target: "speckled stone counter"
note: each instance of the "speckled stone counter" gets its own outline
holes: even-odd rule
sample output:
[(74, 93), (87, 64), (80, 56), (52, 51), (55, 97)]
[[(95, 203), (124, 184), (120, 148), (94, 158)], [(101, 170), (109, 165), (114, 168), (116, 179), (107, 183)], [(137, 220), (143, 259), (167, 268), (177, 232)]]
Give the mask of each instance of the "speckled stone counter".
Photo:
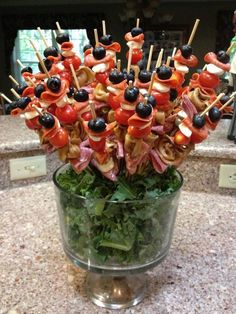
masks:
[(236, 313), (236, 296), (235, 292), (236, 280), (236, 259), (235, 240), (236, 218), (236, 198), (231, 196), (223, 196), (212, 194), (183, 192), (180, 202), (171, 250), (165, 261), (149, 273), (150, 282), (149, 293), (143, 302), (135, 307), (122, 311), (114, 312), (99, 308), (91, 303), (87, 298), (83, 284), (85, 280), (86, 272), (75, 268), (69, 264), (62, 250), (53, 187), (51, 183), (42, 183), (29, 186), (2, 191), (0, 193), (0, 314), (71, 314), (112, 313), (179, 314), (204, 313), (231, 314)]

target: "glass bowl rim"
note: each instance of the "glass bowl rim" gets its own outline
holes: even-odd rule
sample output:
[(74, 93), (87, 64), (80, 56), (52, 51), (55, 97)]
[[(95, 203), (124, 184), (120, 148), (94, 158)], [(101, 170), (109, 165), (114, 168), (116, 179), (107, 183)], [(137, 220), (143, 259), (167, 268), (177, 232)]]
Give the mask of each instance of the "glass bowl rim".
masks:
[(123, 201), (118, 201), (108, 200), (105, 198), (86, 198), (86, 197), (66, 190), (61, 187), (56, 179), (58, 172), (65, 168), (71, 167), (72, 166), (68, 163), (62, 165), (55, 170), (53, 174), (53, 182), (56, 187), (62, 192), (66, 193), (72, 196), (85, 201), (87, 200), (95, 202), (102, 201), (106, 203), (120, 204), (145, 203), (150, 202), (154, 200), (157, 201), (161, 201), (166, 199), (172, 197), (180, 191), (183, 185), (183, 177), (181, 173), (181, 172), (176, 169), (175, 170), (175, 171), (178, 176), (180, 180), (180, 184), (178, 188), (174, 191), (169, 194), (157, 197), (153, 197), (142, 199), (138, 199)]

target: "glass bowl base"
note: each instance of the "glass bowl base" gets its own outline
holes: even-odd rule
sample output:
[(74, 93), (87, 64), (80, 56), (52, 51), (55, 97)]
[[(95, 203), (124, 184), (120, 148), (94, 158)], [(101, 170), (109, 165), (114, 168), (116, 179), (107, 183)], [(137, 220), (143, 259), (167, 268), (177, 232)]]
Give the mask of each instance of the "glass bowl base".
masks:
[(133, 306), (137, 304), (142, 301), (145, 296), (147, 289), (147, 275), (143, 273), (135, 275), (121, 276), (115, 276), (103, 275), (89, 272), (87, 276), (87, 280), (86, 284), (87, 288), (87, 294), (93, 303), (101, 307), (112, 309), (122, 309)]

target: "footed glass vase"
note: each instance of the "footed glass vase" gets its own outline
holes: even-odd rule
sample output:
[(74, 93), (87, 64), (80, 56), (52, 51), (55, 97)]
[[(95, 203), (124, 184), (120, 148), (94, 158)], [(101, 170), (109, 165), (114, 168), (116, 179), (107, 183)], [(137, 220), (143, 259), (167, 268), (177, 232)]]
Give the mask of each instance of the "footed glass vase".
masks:
[(147, 288), (147, 276), (145, 272), (159, 264), (166, 256), (170, 247), (178, 204), (183, 180), (181, 174), (175, 171), (180, 183), (178, 189), (168, 195), (157, 198), (150, 198), (143, 200), (121, 201), (109, 201), (105, 199), (90, 199), (64, 190), (57, 181), (58, 175), (67, 169), (69, 165), (64, 165), (55, 172), (53, 178), (55, 189), (64, 251), (73, 264), (88, 271), (86, 286), (89, 297), (96, 305), (112, 309), (119, 309), (129, 307), (137, 304), (144, 298)]

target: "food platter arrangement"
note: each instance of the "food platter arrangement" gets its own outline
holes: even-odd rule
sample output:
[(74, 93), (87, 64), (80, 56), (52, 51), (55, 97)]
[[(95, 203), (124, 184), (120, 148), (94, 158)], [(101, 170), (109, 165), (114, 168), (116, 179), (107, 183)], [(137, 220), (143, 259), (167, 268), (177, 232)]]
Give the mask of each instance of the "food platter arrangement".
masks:
[(151, 166), (157, 173), (162, 174), (170, 166), (177, 168), (188, 155), (195, 145), (207, 139), (210, 131), (214, 130), (224, 113), (231, 110), (234, 94), (229, 97), (223, 93), (217, 94), (221, 75), (230, 71), (229, 54), (231, 47), (226, 51), (207, 52), (204, 57), (205, 67), (200, 71), (196, 71), (187, 82), (186, 75), (190, 68), (197, 68), (198, 58), (193, 53), (192, 44), (199, 22), (197, 18), (187, 43), (173, 49), (173, 54), (163, 61), (163, 49), (160, 50), (154, 69), (151, 69), (153, 44), (150, 48), (147, 63), (143, 62), (144, 33), (137, 18), (137, 23), (124, 37), (127, 44), (126, 63), (122, 66), (118, 55), (122, 49), (120, 43), (114, 41), (111, 35), (106, 32), (106, 23), (102, 21), (102, 35), (99, 39), (98, 30), (94, 30), (95, 46), (88, 45), (84, 47), (84, 63), (77, 54), (67, 32), (62, 30), (57, 21), (57, 32), (54, 31), (57, 47), (49, 46), (40, 27), (38, 30), (45, 44), (44, 57), (40, 55), (35, 42), (30, 41), (39, 62), (39, 72), (34, 74), (30, 67), (26, 67), (17, 59), (25, 84), (20, 84), (10, 75), (9, 77), (15, 85), (11, 90), (17, 99), (13, 101), (1, 93), (8, 103), (6, 109), (11, 115), (24, 118), (26, 126), (38, 133), (42, 146), (46, 152), (58, 151), (59, 157), (63, 162), (69, 163), (78, 174), (90, 166), (100, 171), (104, 177), (116, 182), (121, 171), (125, 171), (127, 176), (145, 173), (145, 169)]

